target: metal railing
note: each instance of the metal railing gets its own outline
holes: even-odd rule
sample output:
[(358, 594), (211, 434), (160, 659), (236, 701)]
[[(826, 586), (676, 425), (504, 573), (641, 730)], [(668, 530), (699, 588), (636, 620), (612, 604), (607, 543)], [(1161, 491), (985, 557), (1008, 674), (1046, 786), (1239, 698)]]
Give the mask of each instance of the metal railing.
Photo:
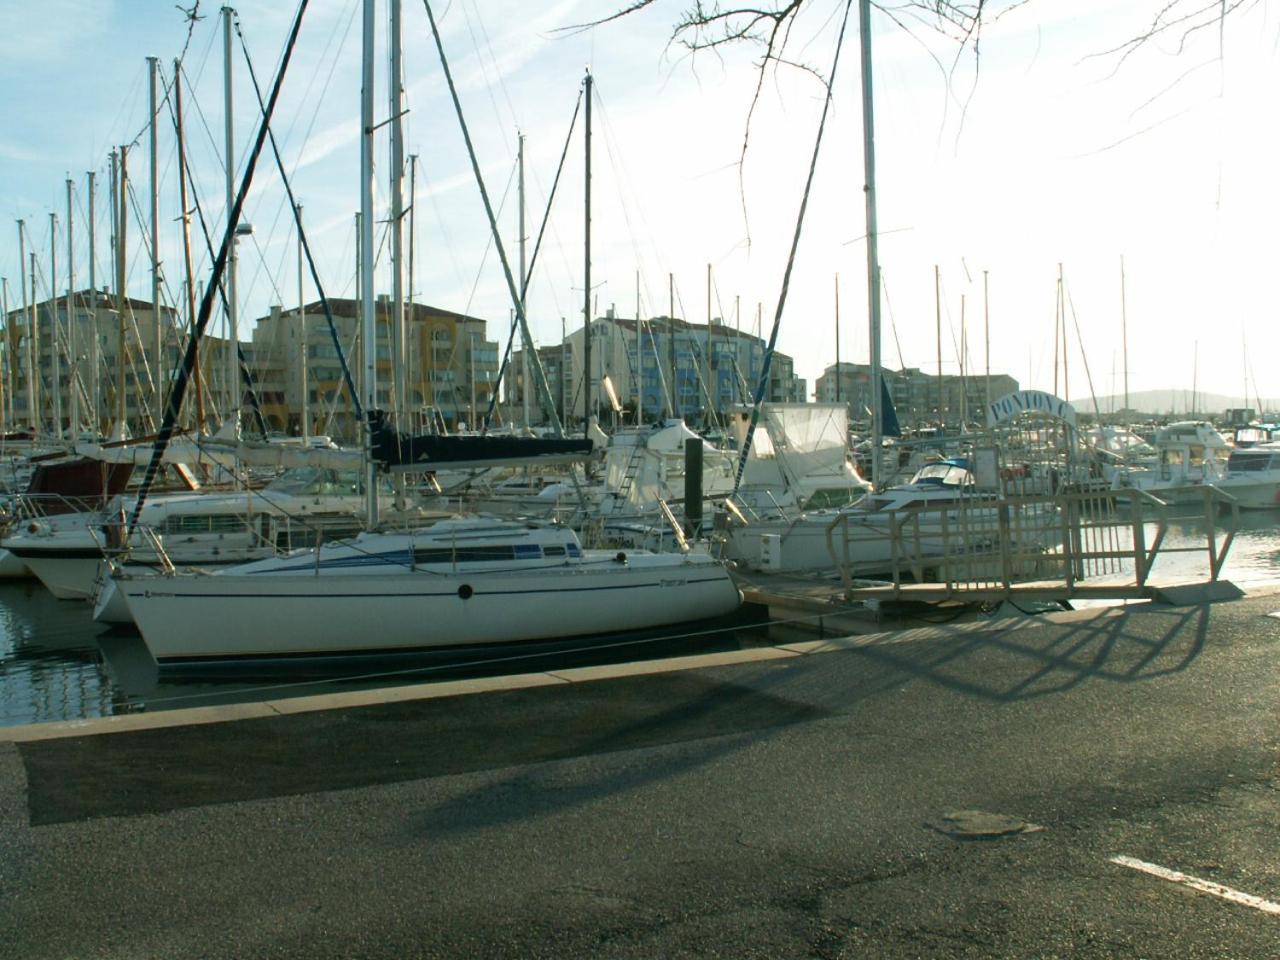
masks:
[[(1131, 587), (1134, 596), (1145, 595), (1157, 555), (1202, 553), (1209, 581), (1218, 580), (1239, 524), (1239, 507), (1234, 498), (1210, 484), (1166, 491), (1173, 500), (1188, 495), (1201, 500), (1201, 513), (1177, 517), (1204, 521), (1204, 542), (1171, 546), (1166, 540), (1173, 503), (1149, 493), (1135, 490), (1073, 490), (1050, 495), (1008, 496), (973, 494), (876, 513), (842, 512), (826, 527), (827, 547), (847, 594), (855, 595), (868, 589), (854, 586), (855, 577), (888, 577), (876, 592), (902, 593), (908, 584), (932, 584), (942, 595), (1011, 594), (1017, 586), (1034, 585), (1037, 590), (1069, 596), (1103, 582), (1117, 595)], [(1229, 520), (1220, 527), (1219, 519), (1225, 510)]]

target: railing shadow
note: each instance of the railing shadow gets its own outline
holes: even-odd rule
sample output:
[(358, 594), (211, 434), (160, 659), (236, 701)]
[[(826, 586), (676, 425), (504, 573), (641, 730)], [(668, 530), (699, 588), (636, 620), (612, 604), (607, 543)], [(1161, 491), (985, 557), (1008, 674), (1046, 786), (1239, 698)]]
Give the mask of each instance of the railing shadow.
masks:
[[(563, 775), (553, 767), (526, 767), (498, 775), (413, 814), (405, 828), (412, 837), (440, 837), (535, 818), (688, 775), (779, 734), (787, 726), (874, 708), (879, 697), (897, 696), (905, 684), (919, 680), (980, 701), (1001, 704), (1065, 695), (1089, 682), (1134, 684), (1187, 670), (1205, 647), (1210, 613), (1208, 606), (1143, 615), (1169, 617), (1171, 621), (1152, 637), (1132, 630), (1131, 615), (1121, 614), (1081, 623), (1046, 624), (1047, 629), (994, 629), (951, 638), (853, 647), (846, 654), (805, 656), (753, 670), (740, 684), (717, 684), (702, 701), (686, 700), (626, 725), (602, 724), (597, 735), (540, 758), (559, 760), (630, 750), (637, 746), (683, 745), (681, 750), (630, 754), (625, 764), (607, 761)], [(751, 716), (752, 728), (735, 730), (724, 722), (735, 716)], [(767, 702), (773, 713), (761, 714), (760, 707)]]

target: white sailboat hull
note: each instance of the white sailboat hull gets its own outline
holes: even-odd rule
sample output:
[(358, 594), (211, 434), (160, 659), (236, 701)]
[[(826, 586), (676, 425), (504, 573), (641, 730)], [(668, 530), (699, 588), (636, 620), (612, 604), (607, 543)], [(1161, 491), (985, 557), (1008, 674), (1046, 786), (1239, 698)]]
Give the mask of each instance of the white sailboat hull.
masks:
[(592, 635), (654, 627), (727, 614), (737, 608), (742, 597), (723, 567), (706, 557), (639, 556), (620, 562), (497, 573), (408, 571), (372, 576), (366, 573), (285, 576), (228, 574), (122, 578), (116, 582), (148, 647), (159, 662), (198, 659), (350, 653), (463, 646)]

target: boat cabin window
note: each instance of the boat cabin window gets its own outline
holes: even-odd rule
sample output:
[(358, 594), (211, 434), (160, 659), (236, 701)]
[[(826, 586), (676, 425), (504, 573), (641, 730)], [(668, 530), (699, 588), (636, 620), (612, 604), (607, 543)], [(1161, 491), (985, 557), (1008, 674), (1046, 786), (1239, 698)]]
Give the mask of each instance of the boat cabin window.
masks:
[(844, 487), (818, 489), (803, 503), (801, 509), (806, 510), (836, 508), (850, 505), (863, 496), (863, 491), (860, 489)]
[(1270, 468), (1272, 463), (1272, 456), (1271, 452), (1249, 451), (1238, 451), (1232, 453), (1228, 460), (1227, 469), (1232, 472), (1239, 472), (1262, 471)]
[(166, 517), (157, 532), (168, 536), (220, 533), (243, 532), (246, 528), (245, 516), (238, 514), (198, 514), (196, 515), (173, 515)]
[(413, 551), (414, 564), (443, 564), (485, 562), (506, 562), (568, 556), (579, 557), (581, 552), (575, 543), (561, 545), (550, 544), (543, 546), (536, 544), (491, 544), (471, 546), (418, 548)]

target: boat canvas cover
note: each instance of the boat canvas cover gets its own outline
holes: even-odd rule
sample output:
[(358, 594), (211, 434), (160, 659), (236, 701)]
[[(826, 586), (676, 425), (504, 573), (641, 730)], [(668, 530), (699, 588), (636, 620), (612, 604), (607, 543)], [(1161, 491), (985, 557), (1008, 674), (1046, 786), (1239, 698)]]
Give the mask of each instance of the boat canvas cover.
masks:
[(767, 404), (762, 407), (762, 424), (770, 437), (774, 455), (783, 461), (783, 468), (791, 482), (815, 473), (833, 473), (841, 471), (846, 462), (848, 435), (847, 411), (842, 404)]

